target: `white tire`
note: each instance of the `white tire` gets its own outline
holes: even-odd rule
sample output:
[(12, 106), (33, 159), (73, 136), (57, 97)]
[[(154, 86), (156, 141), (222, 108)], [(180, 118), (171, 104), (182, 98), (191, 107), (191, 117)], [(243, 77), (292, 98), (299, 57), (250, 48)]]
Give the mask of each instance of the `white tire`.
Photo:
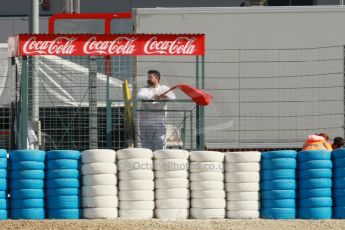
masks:
[(156, 209), (155, 212), (156, 217), (159, 219), (168, 219), (172, 220), (187, 219), (189, 215), (189, 213), (188, 209)]
[(154, 199), (154, 192), (152, 191), (144, 191), (141, 190), (137, 191), (119, 191), (119, 199), (120, 201), (124, 201), (128, 200), (129, 201), (133, 200), (142, 201), (153, 201)]
[(104, 185), (105, 186), (82, 186), (81, 188), (82, 192), (82, 196), (90, 197), (101, 196), (117, 196), (117, 187)]
[(86, 219), (114, 219), (118, 217), (118, 212), (117, 208), (84, 208), (83, 211), (83, 217)]
[(156, 205), (156, 208), (163, 209), (188, 209), (190, 205), (189, 200), (185, 199), (156, 199), (155, 201)]
[(260, 214), (260, 212), (258, 211), (227, 211), (227, 218), (234, 219), (255, 219), (259, 218)]
[(191, 191), (191, 197), (194, 199), (225, 199), (226, 195), (225, 191), (223, 190), (194, 190), (196, 191)]
[(190, 153), (190, 161), (195, 162), (223, 162), (224, 160), (224, 153), (220, 152), (212, 151), (193, 151), (191, 152)]
[(183, 171), (179, 170), (181, 171), (155, 171), (155, 178), (158, 179), (176, 178), (183, 178), (187, 179), (189, 175), (189, 172), (187, 171)]
[(164, 149), (162, 150), (156, 150), (153, 154), (155, 159), (188, 159), (189, 155), (189, 152), (185, 150), (171, 149)]
[(189, 177), (190, 181), (223, 181), (224, 179), (224, 174), (220, 172), (200, 172), (196, 173), (190, 173)]
[(198, 219), (221, 219), (225, 218), (226, 211), (224, 210), (226, 209), (207, 209), (191, 208), (190, 211), (191, 218)]
[(259, 162), (241, 163), (234, 163), (228, 162), (230, 163), (225, 163), (225, 172), (260, 172), (260, 164)]
[(258, 201), (227, 201), (227, 210), (232, 211), (259, 211), (260, 209), (260, 202)]
[(102, 174), (114, 174), (114, 176), (117, 172), (116, 164), (114, 163), (90, 163), (88, 164), (82, 164), (81, 169), (82, 176), (83, 175)]
[(116, 196), (100, 196), (96, 197), (82, 197), (82, 207), (85, 208), (117, 208), (118, 206), (118, 200)]
[(117, 183), (117, 178), (115, 175), (111, 174), (95, 174), (93, 175), (86, 175), (82, 177), (82, 182), (83, 186), (94, 186), (107, 185), (111, 185), (115, 186)]
[(224, 172), (224, 166), (222, 162), (190, 162), (189, 169), (190, 172)]
[(191, 207), (194, 208), (212, 209), (221, 209), (226, 208), (226, 203), (225, 199), (197, 199), (193, 198), (192, 200), (191, 198)]
[(99, 163), (103, 162), (108, 163), (115, 163), (116, 157), (116, 153), (114, 150), (102, 149), (94, 149), (92, 150), (86, 150), (82, 152), (81, 153), (81, 162), (85, 164), (90, 163)]
[(165, 189), (178, 188), (185, 189), (189, 188), (189, 181), (188, 179), (180, 178), (169, 178), (165, 179), (156, 179), (155, 182), (155, 188), (158, 189)]
[(154, 170), (157, 171), (188, 171), (189, 165), (189, 161), (185, 159), (158, 159), (154, 161)]
[(124, 210), (120, 209), (119, 212), (119, 216), (120, 218), (133, 219), (149, 219), (153, 218), (153, 215), (154, 211), (152, 210)]
[(193, 190), (223, 190), (224, 188), (224, 183), (221, 181), (195, 181), (190, 183), (190, 189)]
[(120, 191), (125, 190), (133, 191), (136, 190), (153, 191), (154, 189), (154, 182), (149, 180), (130, 180), (126, 181), (120, 181), (119, 184), (119, 189)]
[(231, 182), (240, 183), (249, 183), (260, 182), (260, 173), (258, 172), (228, 172), (230, 173), (225, 173), (225, 181), (228, 182), (233, 183)]
[(251, 152), (229, 152), (225, 153), (225, 162), (234, 162), (241, 163), (256, 162), (260, 162), (261, 156), (261, 152), (253, 151)]
[(149, 158), (151, 159), (153, 155), (152, 151), (150, 149), (140, 148), (126, 148), (128, 149), (124, 149), (117, 151), (117, 158), (120, 160), (126, 159), (141, 158)]
[(138, 201), (134, 200), (136, 201), (120, 201), (119, 204), (119, 208), (122, 210), (130, 210), (134, 209), (147, 210), (153, 210), (155, 207), (155, 202), (153, 201)]
[(132, 159), (118, 160), (117, 165), (118, 170), (121, 171), (140, 170), (153, 170), (153, 163), (152, 159), (146, 158), (134, 158), (136, 159)]
[(236, 201), (258, 201), (260, 199), (260, 195), (259, 192), (228, 192), (227, 195), (227, 200)]
[(225, 190), (228, 192), (258, 192), (260, 189), (260, 184), (256, 182), (257, 183), (225, 183)]
[(132, 170), (130, 171), (120, 171), (118, 176), (119, 178), (119, 180), (153, 180), (154, 178), (154, 172), (151, 170)]
[(190, 198), (190, 194), (189, 189), (156, 189), (155, 192), (155, 199), (188, 199)]

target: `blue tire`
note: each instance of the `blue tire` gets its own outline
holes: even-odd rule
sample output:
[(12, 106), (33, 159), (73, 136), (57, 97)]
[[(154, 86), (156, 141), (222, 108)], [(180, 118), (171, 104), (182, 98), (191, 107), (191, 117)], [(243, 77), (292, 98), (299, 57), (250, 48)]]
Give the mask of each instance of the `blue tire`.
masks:
[(345, 188), (345, 178), (335, 178), (334, 183), (334, 188), (336, 189)]
[(6, 191), (7, 189), (7, 180), (5, 179), (0, 179), (0, 191)]
[(276, 200), (285, 199), (295, 199), (296, 197), (296, 191), (294, 190), (269, 190), (267, 191), (261, 191), (260, 193), (262, 201), (263, 200), (273, 200), (278, 199)]
[(298, 152), (298, 158), (299, 162), (309, 161), (316, 160), (330, 160), (331, 158), (331, 152), (327, 150), (308, 150), (306, 151), (302, 151)]
[(335, 168), (334, 171), (334, 178), (345, 178), (345, 167), (340, 167), (342, 168)]
[(332, 178), (332, 169), (308, 169), (306, 170), (302, 170), (298, 171), (298, 178), (303, 179), (309, 179), (326, 178)]
[(295, 190), (296, 188), (296, 181), (292, 179), (280, 179), (280, 180), (262, 181), (260, 185), (261, 190)]
[(10, 199), (10, 208), (13, 209), (23, 209), (40, 208), (44, 208), (44, 199)]
[(44, 219), (45, 217), (45, 210), (42, 208), (36, 208), (38, 209), (32, 208), (34, 209), (11, 209), (10, 211), (10, 215), (11, 219)]
[(298, 217), (302, 219), (328, 219), (332, 218), (332, 207), (317, 207), (313, 208), (302, 208), (298, 209)]
[(345, 207), (345, 197), (335, 197), (334, 202), (334, 206), (339, 207)]
[(60, 169), (56, 170), (51, 170), (47, 171), (47, 176), (46, 174), (47, 179), (54, 179), (69, 178), (73, 178), (78, 179), (80, 175), (79, 174), (79, 170), (75, 169)]
[(57, 160), (48, 160), (47, 163), (47, 168), (48, 170), (65, 169), (78, 169), (79, 167), (79, 162), (78, 160), (70, 159), (59, 159)]
[(323, 207), (332, 207), (332, 197), (316, 197), (314, 198), (303, 198), (298, 200), (298, 204), (300, 208), (306, 208)]
[(261, 209), (260, 214), (261, 218), (268, 219), (295, 219), (296, 217), (296, 209), (282, 208), (273, 208), (271, 209)]
[(7, 192), (8, 191), (0, 191), (0, 199), (7, 199), (7, 194), (8, 196)]
[(28, 180), (11, 180), (10, 183), (10, 188), (13, 189), (43, 189), (44, 187), (44, 181), (42, 180), (26, 179)]
[(283, 199), (275, 200), (272, 199), (268, 200), (261, 200), (261, 208), (263, 209), (280, 208), (290, 208), (295, 209), (296, 207), (296, 200), (294, 199)]
[(47, 197), (64, 196), (78, 196), (80, 195), (80, 191), (79, 188), (60, 188), (58, 189), (46, 189), (46, 195)]
[(19, 180), (22, 179), (44, 179), (44, 177), (45, 175), (43, 170), (12, 170), (10, 173), (10, 178), (13, 179)]
[(50, 219), (79, 219), (81, 216), (81, 210), (79, 209), (47, 209), (47, 218)]
[(298, 192), (298, 197), (301, 198), (305, 198), (322, 197), (331, 197), (332, 195), (332, 189), (330, 188), (319, 188), (317, 189), (299, 189)]
[(0, 220), (4, 220), (8, 219), (8, 211), (6, 210), (0, 210)]
[(0, 158), (0, 169), (7, 169), (7, 163), (8, 165), (7, 160), (6, 158)]
[(283, 169), (295, 169), (297, 164), (296, 163), (296, 159), (292, 158), (280, 158), (278, 159), (265, 159), (261, 160), (261, 168), (262, 170)]
[(345, 166), (345, 158), (337, 158), (333, 160), (334, 169), (335, 168), (344, 168)]
[(44, 197), (44, 190), (42, 189), (17, 189), (15, 190), (11, 190), (10, 192), (11, 198), (16, 199), (43, 199)]
[(299, 162), (298, 167), (299, 170), (316, 169), (332, 169), (332, 161), (328, 160), (313, 160), (311, 161)]
[(345, 219), (345, 207), (334, 207), (334, 213), (333, 218), (338, 219)]
[(7, 151), (3, 149), (0, 149), (0, 158), (7, 158)]
[(0, 199), (0, 210), (4, 210), (8, 209), (8, 204), (7, 199)]
[(47, 209), (79, 209), (80, 207), (80, 205), (79, 196), (59, 196), (55, 197), (51, 197), (47, 198)]
[(7, 178), (7, 170), (5, 169), (0, 169), (0, 178), (3, 179)]
[(79, 179), (49, 179), (45, 182), (47, 182), (46, 187), (48, 189), (68, 188), (76, 188), (80, 187), (80, 184)]
[(36, 150), (14, 150), (10, 152), (9, 157), (11, 161), (12, 162), (29, 161), (44, 162), (45, 160), (45, 153), (44, 151)]
[(20, 162), (12, 162), (11, 165), (11, 170), (44, 170), (45, 166), (44, 162), (27, 161), (24, 161)]
[(330, 178), (321, 178), (319, 179), (302, 179), (298, 181), (299, 183), (299, 189), (308, 189), (325, 188), (331, 188), (332, 186), (332, 179)]
[(332, 151), (332, 158), (345, 158), (345, 149), (343, 148), (338, 148), (340, 149), (336, 149)]
[(340, 188), (340, 189), (335, 188), (333, 191), (334, 197), (344, 197), (345, 195), (345, 189), (344, 188)]
[(278, 169), (274, 170), (262, 170), (261, 173), (261, 180), (267, 180), (284, 179), (295, 179), (296, 175), (296, 170), (294, 169)]
[(278, 151), (263, 152), (262, 155), (262, 159), (267, 159), (284, 158), (296, 158), (297, 152), (293, 150), (280, 150)]
[(48, 152), (47, 153), (47, 160), (64, 159), (72, 159), (79, 160), (81, 155), (79, 151), (73, 150), (53, 150)]

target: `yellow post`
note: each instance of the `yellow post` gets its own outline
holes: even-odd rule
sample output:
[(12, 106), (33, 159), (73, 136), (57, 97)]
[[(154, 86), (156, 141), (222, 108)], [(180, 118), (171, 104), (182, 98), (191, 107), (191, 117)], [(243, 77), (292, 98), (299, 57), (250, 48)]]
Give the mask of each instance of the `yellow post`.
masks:
[(129, 87), (127, 78), (123, 83), (123, 95), (124, 99), (125, 113), (126, 119), (125, 119), (128, 136), (128, 146), (130, 146), (133, 144), (132, 131), (132, 110), (131, 106), (132, 102), (132, 96)]

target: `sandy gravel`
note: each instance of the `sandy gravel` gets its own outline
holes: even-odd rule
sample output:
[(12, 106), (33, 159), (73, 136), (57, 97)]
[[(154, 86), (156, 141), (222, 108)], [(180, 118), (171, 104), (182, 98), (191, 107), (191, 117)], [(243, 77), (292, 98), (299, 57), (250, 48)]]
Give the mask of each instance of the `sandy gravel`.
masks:
[(75, 220), (71, 221), (67, 220), (52, 220), (36, 221), (14, 220), (0, 221), (0, 229), (14, 229), (18, 230), (25, 229), (122, 229), (134, 230), (137, 229), (196, 229), (239, 229), (248, 230), (253, 229), (257, 230), (264, 229), (282, 229), (286, 230), (293, 229), (306, 229), (310, 230), (321, 229), (339, 229), (345, 230), (345, 220), (312, 220), (314, 221), (306, 220), (228, 220), (230, 219), (222, 220), (194, 220), (170, 221), (154, 219), (150, 220), (133, 220), (117, 219), (115, 220)]

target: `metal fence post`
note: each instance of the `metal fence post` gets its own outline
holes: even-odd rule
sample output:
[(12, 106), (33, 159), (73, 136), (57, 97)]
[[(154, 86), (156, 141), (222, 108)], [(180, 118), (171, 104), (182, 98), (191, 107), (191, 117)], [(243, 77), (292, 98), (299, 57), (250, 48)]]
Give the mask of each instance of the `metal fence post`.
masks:
[[(204, 124), (205, 110), (204, 106), (199, 106), (200, 111), (199, 114), (199, 126), (200, 132), (199, 130), (200, 139), (199, 148), (200, 150), (204, 150), (205, 148), (205, 129)], [(201, 56), (201, 89), (204, 90), (205, 88), (205, 80), (204, 82), (205, 75), (205, 56)]]
[(89, 68), (89, 143), (90, 149), (97, 149), (98, 147), (98, 132), (97, 127), (98, 129), (97, 120), (97, 66), (96, 57), (90, 57)]
[(106, 82), (106, 147), (110, 149), (111, 149), (112, 145), (112, 109), (111, 107), (112, 103), (110, 100), (110, 91), (109, 86), (110, 88), (109, 80), (110, 76), (108, 74)]
[[(196, 124), (196, 149), (200, 149), (200, 135), (199, 130), (200, 132), (199, 128), (200, 126), (199, 119), (199, 107), (197, 104), (196, 109), (196, 122), (195, 120)], [(199, 88), (199, 56), (196, 56), (196, 88)]]
[(19, 136), (19, 149), (27, 149), (28, 141), (27, 142), (28, 130), (28, 73), (29, 75), (28, 66), (28, 57), (23, 55), (22, 60), (22, 69), (21, 73), (20, 92), (20, 114), (19, 121), (17, 121), (17, 126), (16, 128), (19, 133), (18, 138)]

